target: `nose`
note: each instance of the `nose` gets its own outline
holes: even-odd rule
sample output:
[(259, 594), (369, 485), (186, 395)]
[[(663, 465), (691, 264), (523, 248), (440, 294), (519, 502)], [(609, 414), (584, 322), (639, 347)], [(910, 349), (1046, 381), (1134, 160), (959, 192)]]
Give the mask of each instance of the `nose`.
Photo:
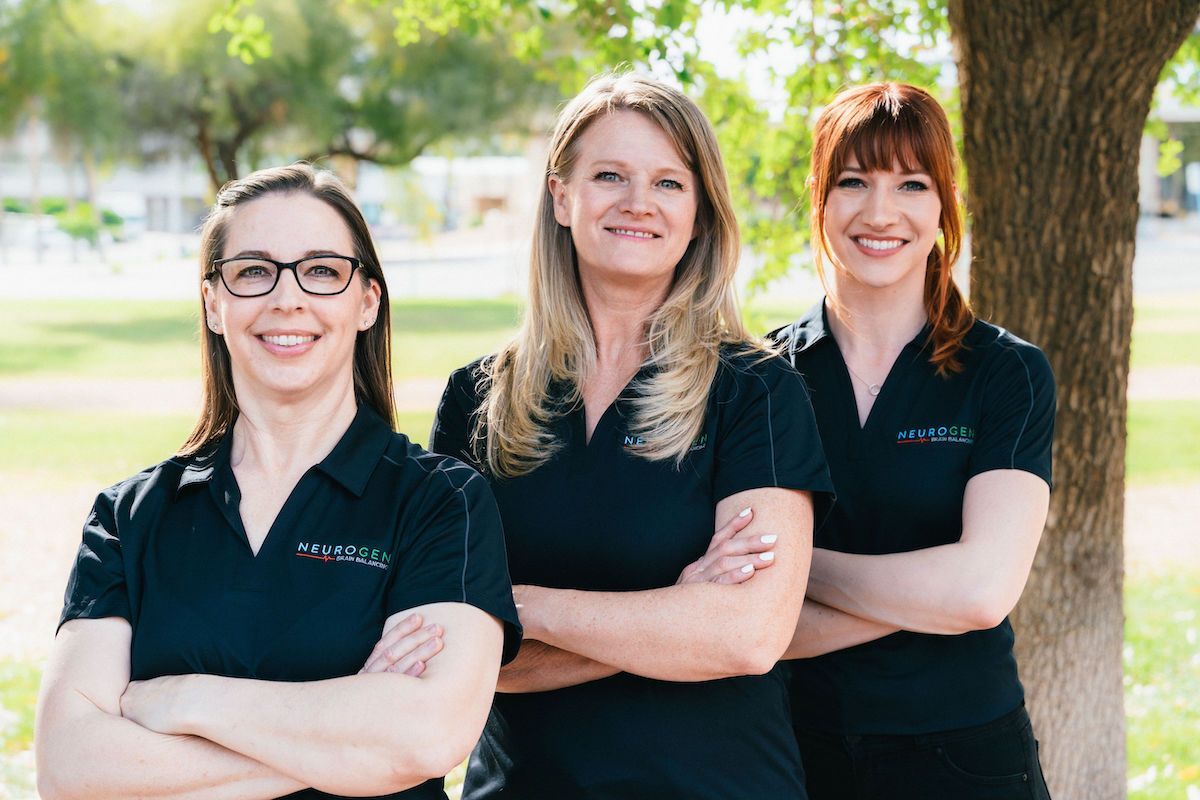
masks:
[(886, 188), (872, 187), (868, 192), (861, 214), (862, 221), (869, 226), (877, 228), (884, 228), (898, 221), (899, 215), (896, 199), (891, 191)]
[(653, 211), (653, 205), (650, 195), (650, 187), (646, 181), (639, 179), (629, 181), (623, 194), (620, 210), (638, 216), (643, 216)]
[(270, 294), (270, 298), (274, 307), (281, 309), (293, 309), (304, 305), (307, 301), (307, 295), (300, 287), (295, 267), (288, 269), (283, 269), (278, 277), (276, 285)]

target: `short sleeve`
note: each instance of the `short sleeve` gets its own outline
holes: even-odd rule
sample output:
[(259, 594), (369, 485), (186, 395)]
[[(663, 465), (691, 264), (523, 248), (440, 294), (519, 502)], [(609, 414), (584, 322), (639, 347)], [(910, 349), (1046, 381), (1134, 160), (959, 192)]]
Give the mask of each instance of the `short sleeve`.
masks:
[(401, 519), (401, 549), (397, 560), (398, 568), (388, 592), (386, 611), (388, 615), (420, 605), (439, 602), (459, 602), (471, 605), (499, 619), (504, 625), (504, 664), (515, 657), (521, 638), (521, 628), (513, 599), (500, 516), (489, 486), (475, 470), (455, 459), (430, 455), (420, 460), (428, 473), (420, 484), (419, 493)]
[(722, 365), (717, 397), (719, 422), (714, 470), (714, 497), (719, 500), (744, 490), (767, 487), (789, 488), (833, 495), (833, 488), (807, 390), (801, 376), (779, 356), (762, 357), (755, 355), (738, 357)]
[(436, 412), (430, 437), (429, 451), (454, 457), (474, 466), (478, 467), (471, 443), (474, 419), (479, 403), (473, 387), (474, 383), (473, 377), (477, 370), (474, 364), (460, 369), (451, 374)]
[(968, 468), (969, 476), (996, 469), (1013, 469), (1031, 472), (1052, 485), (1052, 445), (1056, 403), (1056, 393), (1053, 373), (1045, 356), (1038, 348), (1020, 341), (1002, 342), (997, 343), (1002, 349), (995, 360), (995, 366), (985, 385), (976, 436)]
[(117, 529), (112, 490), (100, 494), (91, 510), (83, 529), (82, 539), (67, 586), (59, 626), (70, 620), (80, 618), (96, 619), (115, 616), (131, 620), (131, 610), (128, 596), (122, 549)]

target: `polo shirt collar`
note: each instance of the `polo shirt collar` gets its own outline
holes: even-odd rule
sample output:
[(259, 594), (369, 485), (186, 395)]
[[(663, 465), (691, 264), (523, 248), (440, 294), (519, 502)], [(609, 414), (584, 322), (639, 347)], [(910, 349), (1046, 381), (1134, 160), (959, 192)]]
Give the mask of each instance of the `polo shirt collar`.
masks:
[(390, 442), (393, 432), (390, 426), (368, 406), (360, 403), (355, 417), (350, 426), (329, 455), (317, 465), (319, 469), (358, 497), (362, 496), (369, 480)]
[[(789, 357), (793, 358), (797, 354), (810, 348), (824, 338), (833, 338), (828, 318), (828, 311), (824, 297), (795, 322), (784, 329)], [(932, 325), (928, 320), (907, 346), (922, 350), (928, 344), (932, 331)]]
[[(372, 409), (360, 403), (354, 419), (335, 447), (316, 467), (355, 495), (361, 497), (374, 470), (389, 444), (393, 431)], [(233, 433), (229, 432), (215, 445), (188, 459), (181, 473), (176, 495), (188, 486), (211, 482), (218, 469), (229, 464)]]
[(784, 340), (786, 344), (789, 360), (793, 360), (797, 354), (810, 348), (819, 341), (830, 336), (828, 321), (825, 306), (824, 297), (797, 320), (784, 329)]

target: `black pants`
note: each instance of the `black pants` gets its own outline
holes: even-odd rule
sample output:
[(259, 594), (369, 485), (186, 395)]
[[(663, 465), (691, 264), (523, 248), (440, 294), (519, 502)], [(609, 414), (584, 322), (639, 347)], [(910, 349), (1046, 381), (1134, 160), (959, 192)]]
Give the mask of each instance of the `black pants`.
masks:
[(980, 726), (920, 735), (841, 735), (797, 731), (810, 800), (1017, 800), (1050, 800), (1029, 718), (1023, 705), (997, 720)]

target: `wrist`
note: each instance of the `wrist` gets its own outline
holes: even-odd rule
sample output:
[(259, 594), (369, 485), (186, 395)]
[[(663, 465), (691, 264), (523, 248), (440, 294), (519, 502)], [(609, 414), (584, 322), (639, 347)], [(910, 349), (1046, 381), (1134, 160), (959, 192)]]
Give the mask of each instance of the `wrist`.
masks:
[(544, 642), (548, 642), (547, 636), (545, 598), (549, 591), (543, 587), (527, 585), (514, 586), (514, 597), (517, 604), (519, 616), (526, 638)]

